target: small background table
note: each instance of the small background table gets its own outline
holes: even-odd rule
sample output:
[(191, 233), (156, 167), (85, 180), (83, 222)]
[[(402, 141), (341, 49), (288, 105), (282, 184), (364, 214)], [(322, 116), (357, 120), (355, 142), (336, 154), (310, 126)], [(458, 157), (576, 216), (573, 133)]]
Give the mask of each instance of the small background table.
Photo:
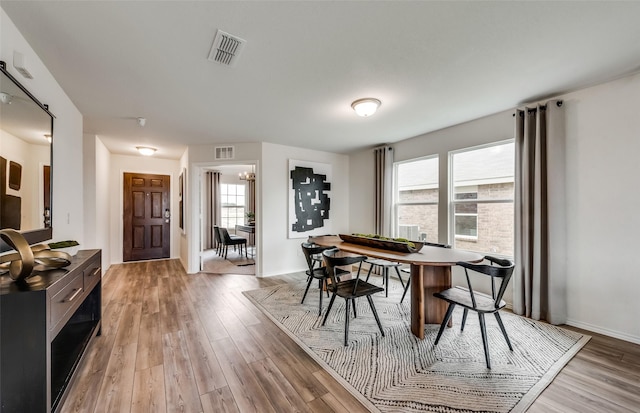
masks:
[(248, 240), (247, 247), (247, 251), (248, 255), (255, 256), (255, 225), (242, 225), (236, 224), (235, 229), (236, 233), (241, 232), (247, 233), (249, 235)]

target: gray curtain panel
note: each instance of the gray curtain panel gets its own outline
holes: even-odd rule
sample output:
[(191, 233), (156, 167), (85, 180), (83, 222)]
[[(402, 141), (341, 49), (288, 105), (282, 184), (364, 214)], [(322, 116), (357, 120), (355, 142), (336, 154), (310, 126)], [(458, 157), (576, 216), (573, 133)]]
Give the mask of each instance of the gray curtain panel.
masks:
[(374, 221), (374, 233), (385, 236), (391, 236), (392, 232), (392, 183), (393, 161), (393, 152), (391, 147), (385, 146), (374, 149), (375, 168), (374, 173), (375, 180)]
[(221, 213), (220, 190), (220, 172), (212, 171), (207, 171), (204, 175), (204, 190), (205, 212), (203, 215), (204, 235), (204, 244), (203, 249), (211, 249), (216, 247), (215, 242), (214, 226), (218, 226), (219, 224)]
[(565, 141), (564, 108), (561, 101), (550, 101), (545, 105), (517, 110), (515, 117), (516, 160), (515, 171), (515, 244), (514, 258), (516, 266), (513, 277), (513, 309), (515, 313), (538, 320), (543, 319), (553, 324), (565, 323), (567, 317), (566, 290), (565, 157)]

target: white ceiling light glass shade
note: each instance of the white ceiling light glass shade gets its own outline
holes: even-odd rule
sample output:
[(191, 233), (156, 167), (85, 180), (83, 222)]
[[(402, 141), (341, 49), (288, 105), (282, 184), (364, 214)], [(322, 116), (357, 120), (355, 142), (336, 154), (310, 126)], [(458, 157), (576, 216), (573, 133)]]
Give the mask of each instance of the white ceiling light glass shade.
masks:
[(158, 149), (150, 147), (146, 147), (138, 146), (136, 148), (141, 155), (145, 156), (149, 156), (153, 155), (156, 151)]
[(381, 104), (380, 100), (373, 98), (362, 98), (364, 99), (359, 99), (353, 102), (351, 106), (358, 115), (363, 117), (367, 117), (373, 115)]

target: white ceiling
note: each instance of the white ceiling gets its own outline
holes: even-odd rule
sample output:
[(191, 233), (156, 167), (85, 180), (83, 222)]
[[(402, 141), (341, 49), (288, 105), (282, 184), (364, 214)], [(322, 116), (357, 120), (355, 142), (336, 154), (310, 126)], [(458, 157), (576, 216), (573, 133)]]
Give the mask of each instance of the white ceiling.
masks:
[[(262, 141), (342, 153), (404, 139), (604, 81), (640, 70), (640, 2), (511, 2), (353, 1), (347, 2), (301, 1), (276, 2), (260, 1), (0, 1), (1, 5), (84, 116), (84, 132), (98, 135), (113, 153), (133, 154), (136, 144), (158, 146), (158, 157), (178, 158), (188, 144), (251, 142)], [(218, 28), (248, 41), (235, 67), (223, 66), (206, 60)], [(377, 114), (369, 118), (358, 118), (349, 106), (353, 100), (373, 96), (383, 101)], [(147, 125), (141, 129), (134, 119), (145, 116)]]

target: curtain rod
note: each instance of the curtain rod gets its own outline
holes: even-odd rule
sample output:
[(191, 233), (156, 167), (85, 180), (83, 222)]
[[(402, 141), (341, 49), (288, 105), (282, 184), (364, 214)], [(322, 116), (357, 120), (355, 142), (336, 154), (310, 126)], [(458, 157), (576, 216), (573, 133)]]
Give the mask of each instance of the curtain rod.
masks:
[[(542, 105), (541, 105), (537, 108), (524, 108), (526, 109), (528, 113), (532, 113), (538, 110), (538, 109), (542, 110), (546, 110), (547, 106), (546, 104)], [(555, 102), (557, 107), (562, 107), (563, 103), (563, 100), (559, 100)], [(520, 113), (522, 117), (522, 115), (524, 112), (524, 110), (517, 112)], [(514, 116), (517, 114), (513, 112), (512, 116)]]

